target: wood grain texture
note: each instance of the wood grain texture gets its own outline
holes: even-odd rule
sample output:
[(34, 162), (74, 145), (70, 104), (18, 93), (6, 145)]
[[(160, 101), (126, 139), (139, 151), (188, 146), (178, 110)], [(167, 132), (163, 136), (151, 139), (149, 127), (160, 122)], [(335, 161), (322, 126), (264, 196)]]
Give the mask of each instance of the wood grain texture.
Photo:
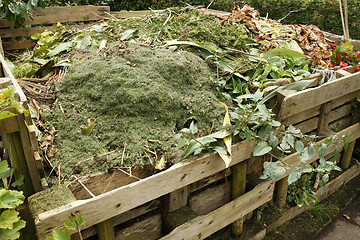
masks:
[(298, 113), (330, 101), (343, 96), (354, 92), (360, 89), (360, 73), (354, 73), (354, 74), (340, 78), (331, 82), (318, 87), (304, 90), (285, 97), (284, 101), (282, 102), (279, 117), (281, 121), (286, 119), (288, 117), (294, 115)]
[(252, 190), (246, 193), (240, 197), (217, 209), (206, 215), (200, 216), (176, 228), (169, 234), (160, 239), (163, 240), (168, 239), (175, 240), (198, 239), (204, 239), (219, 230), (225, 227), (238, 219), (243, 217), (255, 209), (268, 202), (272, 199), (274, 188), (274, 181), (268, 181), (258, 185)]
[[(166, 170), (160, 173), (103, 194), (94, 198), (87, 200), (80, 200), (73, 202), (61, 207), (38, 215), (35, 222), (39, 239), (45, 239), (51, 232), (53, 228), (61, 226), (71, 213), (81, 212), (84, 219), (87, 219), (83, 227), (86, 228), (125, 212), (152, 200), (202, 179), (225, 169), (225, 164), (218, 154), (216, 153), (194, 160), (177, 164)], [(233, 157), (230, 165), (234, 165), (247, 159), (251, 156), (254, 146), (254, 142), (242, 142), (232, 146)], [(143, 197), (138, 197), (140, 192)]]
[[(53, 7), (37, 8), (33, 9), (34, 18), (32, 19), (28, 17), (25, 20), (24, 26), (25, 25), (49, 24), (67, 22), (90, 21), (99, 20), (104, 18), (102, 17), (109, 16), (104, 12), (110, 12), (110, 6), (97, 6), (85, 5), (83, 6), (79, 6)], [(0, 19), (0, 28), (6, 28), (13, 27), (14, 23), (9, 21), (5, 19)]]

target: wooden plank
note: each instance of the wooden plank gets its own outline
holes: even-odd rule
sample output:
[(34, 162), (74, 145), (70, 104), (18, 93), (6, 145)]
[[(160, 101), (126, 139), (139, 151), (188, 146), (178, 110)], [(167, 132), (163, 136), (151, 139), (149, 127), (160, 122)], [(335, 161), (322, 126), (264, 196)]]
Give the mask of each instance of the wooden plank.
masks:
[(286, 204), (288, 187), (288, 177), (286, 177), (276, 182), (275, 188), (274, 201), (277, 207), (282, 208), (287, 205)]
[(42, 190), (41, 180), (37, 165), (36, 167), (36, 164), (34, 156), (34, 151), (31, 145), (24, 118), (22, 115), (18, 114), (17, 116), (17, 120), (19, 125), (19, 130), (21, 142), (28, 170), (29, 171), (33, 187), (36, 193)]
[(116, 235), (115, 239), (118, 240), (154, 240), (159, 239), (162, 235), (162, 219), (160, 214), (156, 214), (156, 215), (151, 216), (144, 219), (135, 223), (129, 227), (126, 228), (116, 233)]
[[(112, 218), (114, 226), (121, 224), (145, 214), (153, 211), (160, 208), (160, 201), (156, 200), (155, 200), (141, 206), (123, 213), (119, 215)], [(84, 239), (85, 239), (92, 236), (96, 234), (96, 228), (97, 227), (93, 226), (82, 231), (82, 235)]]
[[(38, 26), (29, 28), (25, 28), (5, 29), (1, 29), (0, 33), (0, 37), (4, 38), (8, 38), (17, 37), (22, 36), (20, 37), (30, 36), (36, 33), (41, 33), (45, 31), (46, 30), (54, 30), (58, 27), (55, 25), (53, 26), (46, 26), (42, 27)], [(79, 25), (73, 24), (75, 25), (68, 25), (62, 26), (66, 29), (71, 29), (75, 28), (80, 29), (88, 28), (90, 26), (86, 24), (86, 25), (83, 24)]]
[(188, 198), (190, 194), (190, 189), (189, 185), (174, 191), (169, 194), (169, 207), (168, 212), (170, 213), (181, 208), (181, 207), (186, 206), (188, 202)]
[[(27, 17), (25, 21), (24, 25), (51, 24), (61, 22), (59, 23), (66, 22), (91, 21), (99, 20), (109, 16), (104, 12), (110, 12), (110, 6), (97, 6), (85, 5), (83, 6), (76, 6), (56, 7), (34, 8), (33, 11), (34, 19)], [(9, 21), (5, 19), (0, 19), (0, 28), (6, 28), (13, 27), (14, 23)]]
[(16, 115), (15, 116), (0, 120), (0, 136), (1, 136), (12, 133), (19, 131), (19, 126)]
[(331, 106), (331, 102), (327, 102), (327, 103), (322, 104), (320, 109), (320, 113), (317, 126), (317, 136), (328, 136), (332, 135), (332, 133), (330, 129), (329, 131), (330, 113), (332, 108)]
[(279, 117), (281, 121), (286, 119), (288, 117), (294, 115), (298, 113), (322, 104), (351, 93), (356, 91), (360, 89), (360, 83), (359, 85), (360, 75), (360, 71), (359, 73), (355, 73), (350, 76), (343, 77), (315, 88), (303, 90), (303, 91), (295, 93), (289, 96), (285, 97), (284, 101), (282, 102)]
[(213, 187), (206, 189), (206, 190), (196, 194), (196, 195), (190, 197), (189, 201), (189, 205), (192, 211), (193, 211), (198, 215), (202, 215), (207, 214), (210, 212), (227, 203), (231, 200), (231, 186), (230, 182), (226, 183), (223, 183)]
[[(346, 116), (349, 116), (351, 109), (351, 104), (347, 104), (335, 109), (334, 109), (329, 113), (329, 117), (330, 127), (332, 126), (330, 125), (335, 125), (332, 122), (336, 121)], [(318, 117), (315, 117), (308, 120), (295, 125), (293, 125), (304, 133), (307, 133), (316, 129), (319, 119)]]
[(3, 56), (0, 53), (0, 64), (2, 64), (3, 69), (5, 77), (9, 77), (11, 80), (14, 87), (15, 91), (19, 96), (20, 102), (24, 102), (26, 101), (26, 97), (24, 93), (16, 80), (11, 72), (11, 71), (7, 65), (7, 64)]
[(35, 45), (35, 41), (31, 40), (24, 40), (20, 41), (14, 41), (4, 42), (3, 45), (5, 51), (12, 50), (25, 49), (29, 48), (33, 48)]
[(200, 180), (190, 185), (190, 192), (193, 192), (205, 187), (213, 183), (218, 181), (231, 175), (231, 168), (229, 168), (222, 171), (211, 176)]
[(157, 13), (165, 11), (163, 10), (143, 10), (139, 11), (114, 11), (110, 12), (111, 16), (115, 17), (116, 18), (125, 18), (142, 17), (147, 16), (152, 14), (153, 13)]
[(114, 240), (115, 238), (114, 225), (112, 219), (109, 219), (105, 221), (97, 224), (96, 226), (96, 230), (98, 235), (98, 239), (101, 240)]
[[(250, 160), (246, 161), (245, 161), (233, 166), (232, 169), (233, 174), (232, 175), (232, 198), (233, 200), (239, 197), (245, 193), (246, 186), (246, 182), (247, 162)], [(240, 237), (243, 232), (243, 224), (244, 222), (246, 217), (245, 216), (238, 219), (231, 224), (231, 226), (232, 234), (236, 237)]]
[(0, 77), (0, 89), (6, 88), (10, 86), (12, 83), (10, 78), (6, 77)]
[(35, 193), (34, 187), (32, 183), (32, 180), (29, 172), (24, 153), (22, 146), (19, 132), (16, 132), (2, 136), (2, 138), (4, 141), (9, 154), (10, 159), (12, 167), (15, 169), (14, 174), (16, 180), (20, 178), (22, 175), (24, 178), (24, 184), (20, 185), (19, 189), (24, 192), (24, 196), (27, 197)]
[[(49, 235), (54, 227), (60, 227), (71, 213), (81, 212), (84, 219), (86, 219), (84, 226), (86, 228), (127, 211), (175, 190), (181, 188), (225, 169), (226, 167), (224, 162), (216, 152), (210, 155), (201, 157), (195, 160), (191, 160), (177, 164), (166, 170), (157, 174), (103, 194), (94, 198), (87, 200), (79, 200), (58, 208), (38, 215), (35, 220), (38, 237), (42, 239)], [(253, 142), (248, 142), (244, 141), (232, 146), (233, 159), (230, 165), (236, 164), (250, 158), (255, 145)], [(142, 197), (140, 199), (138, 193), (142, 193)]]
[[(305, 110), (304, 111), (291, 116), (289, 116), (284, 120), (281, 123), (287, 126), (291, 124), (293, 125), (301, 122), (312, 117), (314, 117), (320, 114), (320, 106), (315, 106), (315, 107)], [(360, 91), (357, 91), (352, 93), (333, 100), (331, 102), (333, 109), (335, 109), (342, 105), (351, 101), (355, 99), (360, 96)]]
[(331, 123), (330, 124), (330, 128), (332, 129), (336, 129), (334, 130), (338, 131), (342, 130), (350, 126), (351, 124), (351, 122), (352, 116), (347, 116), (345, 117), (340, 119)]
[(194, 219), (176, 228), (169, 234), (160, 239), (162, 240), (169, 239), (173, 240), (194, 239), (204, 239), (210, 235), (249, 213), (255, 209), (268, 202), (272, 199), (274, 188), (274, 181), (268, 181), (258, 185), (252, 190), (246, 193), (240, 197), (206, 215), (197, 217)]

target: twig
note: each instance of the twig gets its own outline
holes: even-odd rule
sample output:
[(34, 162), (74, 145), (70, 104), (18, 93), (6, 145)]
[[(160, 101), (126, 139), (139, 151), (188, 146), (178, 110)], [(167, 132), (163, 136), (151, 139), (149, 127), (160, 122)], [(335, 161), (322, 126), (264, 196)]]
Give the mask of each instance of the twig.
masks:
[(320, 179), (320, 175), (321, 177), (320, 172), (317, 172), (316, 177), (316, 179), (313, 187), (315, 191), (316, 190), (317, 190), (319, 185)]
[(169, 15), (163, 24), (164, 27), (170, 19), (172, 15), (172, 12), (169, 8)]
[(36, 120), (39, 120), (41, 115), (41, 110), (35, 99), (31, 98), (31, 100), (35, 107), (37, 111), (37, 115)]
[(85, 190), (89, 193), (92, 198), (95, 198), (96, 196), (80, 181), (80, 178), (78, 178), (75, 176), (74, 175), (75, 178)]
[(347, 0), (344, 0), (344, 13), (345, 23), (346, 35), (346, 39), (350, 39), (349, 29), (348, 18), (348, 7)]
[(209, 8), (213, 3), (215, 0), (212, 0), (206, 8), (206, 9), (210, 9)]
[(68, 187), (75, 182), (81, 179), (83, 177), (76, 178), (75, 176), (75, 179), (66, 185), (66, 189)]
[(126, 143), (124, 143), (124, 147), (121, 160), (121, 165), (123, 165), (124, 155), (125, 155)]
[[(86, 159), (85, 159), (78, 162), (75, 166), (77, 166), (84, 162), (88, 161), (93, 159), (95, 157), (91, 157)], [(115, 152), (117, 150), (115, 150), (102, 154), (96, 156), (102, 157), (100, 156), (105, 156)]]
[(59, 186), (61, 183), (61, 162), (58, 166), (58, 176)]
[(131, 174), (131, 168), (130, 166), (129, 171), (130, 169), (130, 173), (129, 173), (125, 171), (120, 168), (117, 168), (117, 169), (131, 177), (137, 179), (137, 180), (141, 180), (141, 178), (139, 178)]
[(288, 17), (291, 13), (295, 13), (301, 11), (301, 10), (305, 10), (307, 8), (304, 7), (296, 10), (293, 10), (288, 13), (282, 18), (276, 21), (280, 23), (281, 21)]
[(347, 39), (347, 35), (346, 30), (344, 18), (342, 4), (342, 0), (339, 0), (340, 12), (342, 22), (344, 37), (345, 41)]

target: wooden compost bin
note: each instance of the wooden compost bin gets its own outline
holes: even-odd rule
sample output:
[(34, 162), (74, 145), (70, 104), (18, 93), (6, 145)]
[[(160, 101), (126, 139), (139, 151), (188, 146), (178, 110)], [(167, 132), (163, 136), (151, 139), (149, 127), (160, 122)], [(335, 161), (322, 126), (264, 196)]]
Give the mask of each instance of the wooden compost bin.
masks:
[[(99, 239), (138, 239), (204, 239), (219, 230), (235, 222), (234, 228), (241, 232), (242, 223), (255, 209), (272, 200), (279, 206), (285, 205), (288, 170), (281, 179), (268, 181), (254, 181), (249, 179), (246, 187), (246, 177), (254, 173), (262, 163), (264, 159), (251, 160), (255, 143), (243, 141), (232, 146), (232, 161), (228, 169), (217, 153), (206, 154), (177, 164), (164, 171), (140, 180), (119, 171), (86, 177), (70, 186), (74, 196), (70, 202), (56, 208), (43, 212), (36, 212), (33, 208), (33, 213), (38, 239), (44, 239), (51, 234), (53, 228), (61, 227), (71, 213), (81, 213), (85, 221), (82, 232), (85, 238), (98, 234)], [(350, 114), (351, 102), (360, 96), (360, 73), (354, 73), (355, 67), (337, 70), (338, 79), (332, 82), (309, 88), (301, 92), (279, 91), (275, 111), (279, 120), (286, 125), (292, 124), (304, 133), (316, 133), (327, 136), (336, 135), (340, 138), (348, 132), (351, 145), (342, 154), (341, 166), (347, 170), (326, 185), (325, 191), (315, 193), (319, 200), (324, 199), (360, 173), (360, 165), (355, 165), (348, 169), (355, 141), (360, 135), (360, 123), (355, 123)], [(80, 6), (75, 8), (63, 7), (38, 9), (33, 20), (27, 20), (25, 24), (29, 25), (46, 24), (61, 22), (94, 21), (108, 16), (109, 7)], [(34, 42), (22, 38), (38, 32), (50, 27), (42, 27), (6, 30), (12, 25), (0, 19), (0, 36), (6, 40), (3, 42), (5, 51), (21, 49), (32, 46)], [(295, 207), (286, 212), (278, 219), (253, 236), (260, 240), (268, 232), (311, 207), (311, 206)], [(283, 162), (293, 164), (298, 162), (297, 153), (284, 157)], [(125, 12), (115, 13), (110, 14), (116, 17), (127, 17), (133, 13)], [(335, 147), (328, 147), (326, 156), (331, 157)], [(319, 74), (310, 76), (317, 82), (323, 77)], [(305, 164), (317, 161), (320, 157), (316, 155)], [(29, 198), (30, 205), (38, 197), (35, 195)], [(142, 16), (150, 12), (136, 12), (137, 16)], [(335, 125), (338, 132), (330, 131)], [(133, 176), (140, 176), (133, 172)], [(338, 147), (343, 148), (343, 143)], [(228, 176), (232, 175), (233, 180)]]

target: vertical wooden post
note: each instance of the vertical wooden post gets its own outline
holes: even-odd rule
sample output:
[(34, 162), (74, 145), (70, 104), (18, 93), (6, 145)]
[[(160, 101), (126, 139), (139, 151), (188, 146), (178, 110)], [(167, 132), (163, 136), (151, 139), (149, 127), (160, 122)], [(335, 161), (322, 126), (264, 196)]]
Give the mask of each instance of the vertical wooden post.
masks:
[(27, 197), (35, 193), (34, 187), (32, 181), (29, 170), (27, 165), (26, 160), (22, 146), (19, 132), (14, 132), (3, 136), (3, 139), (5, 143), (7, 150), (8, 150), (11, 163), (12, 166), (15, 170), (14, 174), (15, 178), (16, 179), (18, 179), (22, 176), (24, 176), (24, 184), (20, 186), (19, 187), (20, 190), (24, 192), (24, 196)]
[[(232, 169), (232, 199), (236, 199), (237, 198), (245, 193), (246, 181), (246, 179), (247, 161), (245, 161), (240, 163), (233, 166)], [(232, 223), (231, 227), (232, 231), (232, 233), (235, 237), (239, 237), (243, 232), (243, 223), (246, 216), (242, 216), (241, 218)]]
[(274, 202), (275, 200), (275, 205), (280, 208), (284, 207), (286, 204), (287, 195), (288, 187), (288, 177), (286, 177), (276, 182), (275, 189), (275, 197)]
[[(351, 142), (350, 142), (346, 151), (344, 149), (340, 162), (340, 166), (343, 171), (349, 168), (350, 163), (352, 158), (353, 151), (355, 146), (356, 140), (355, 140)], [(351, 125), (356, 123), (359, 121), (359, 117), (357, 116), (353, 116), (351, 120)]]
[(169, 196), (169, 207), (168, 212), (170, 213), (179, 209), (182, 207), (187, 205), (190, 192), (190, 190), (189, 186), (187, 186), (170, 193)]
[(97, 224), (96, 226), (98, 237), (99, 240), (115, 240), (114, 224), (112, 220), (113, 219), (109, 219), (105, 221)]

